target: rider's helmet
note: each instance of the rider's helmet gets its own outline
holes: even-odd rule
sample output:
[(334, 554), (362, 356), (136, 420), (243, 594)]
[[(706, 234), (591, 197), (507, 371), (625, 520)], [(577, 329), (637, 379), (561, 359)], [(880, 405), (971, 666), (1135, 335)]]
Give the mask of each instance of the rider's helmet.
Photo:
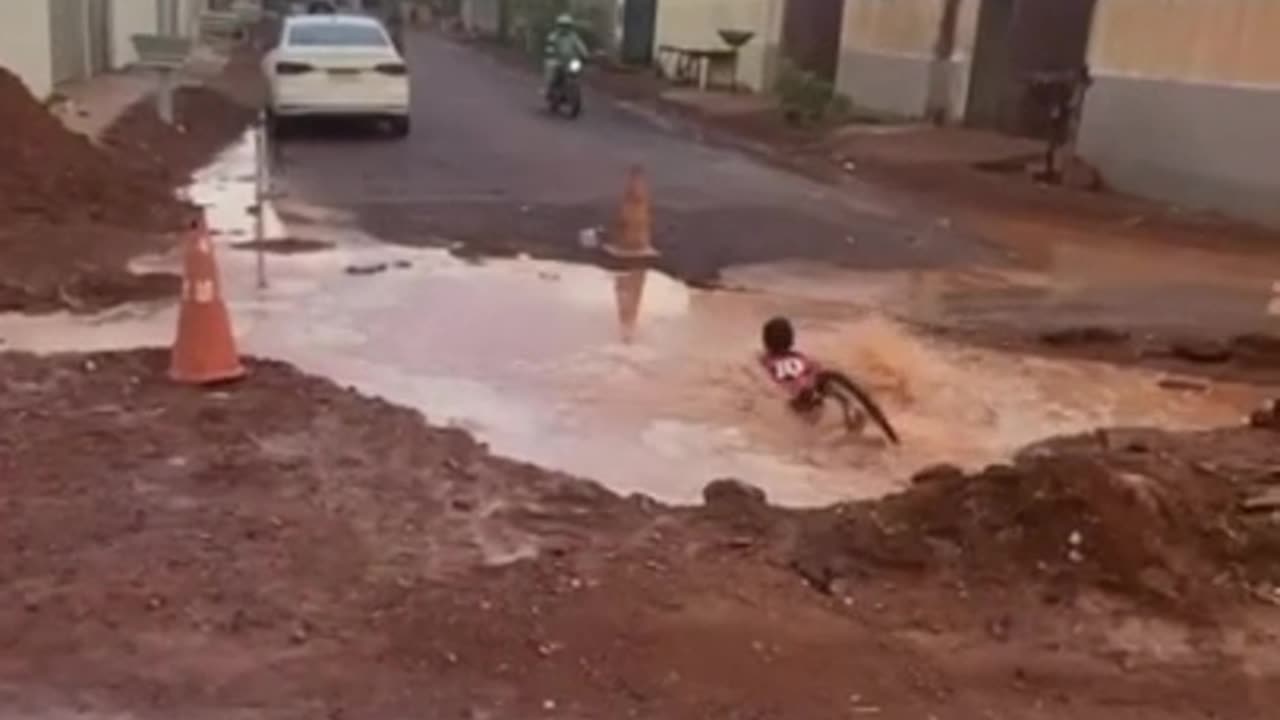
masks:
[(791, 351), (794, 343), (794, 330), (789, 320), (784, 317), (774, 317), (764, 324), (762, 332), (762, 341), (767, 352), (774, 355), (787, 353)]
[(556, 17), (555, 22), (556, 27), (562, 29), (572, 28), (575, 24), (572, 15), (568, 13), (562, 13)]

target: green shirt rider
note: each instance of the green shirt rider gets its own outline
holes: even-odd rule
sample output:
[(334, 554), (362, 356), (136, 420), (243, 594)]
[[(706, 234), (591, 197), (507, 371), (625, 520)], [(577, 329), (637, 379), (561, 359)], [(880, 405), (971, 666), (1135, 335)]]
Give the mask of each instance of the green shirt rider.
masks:
[(575, 59), (585, 61), (589, 54), (588, 48), (578, 33), (574, 20), (570, 14), (561, 14), (556, 18), (554, 26), (545, 39), (544, 48), (544, 94), (549, 93), (558, 72)]

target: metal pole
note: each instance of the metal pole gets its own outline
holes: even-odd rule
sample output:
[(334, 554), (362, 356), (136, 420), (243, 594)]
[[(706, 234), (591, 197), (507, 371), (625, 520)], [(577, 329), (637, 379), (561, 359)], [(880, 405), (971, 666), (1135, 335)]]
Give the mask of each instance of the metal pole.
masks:
[(169, 125), (173, 126), (175, 121), (174, 104), (174, 81), (175, 71), (166, 68), (160, 70), (159, 92), (157, 94), (157, 111), (162, 121)]
[(265, 209), (267, 177), (267, 153), (266, 124), (261, 112), (254, 128), (255, 169), (255, 238), (257, 269), (257, 286), (259, 290), (267, 288), (265, 254)]

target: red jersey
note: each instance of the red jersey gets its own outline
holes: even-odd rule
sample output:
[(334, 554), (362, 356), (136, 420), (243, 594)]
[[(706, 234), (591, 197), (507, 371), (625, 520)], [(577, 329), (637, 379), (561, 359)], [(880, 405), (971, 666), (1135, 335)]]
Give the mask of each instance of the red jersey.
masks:
[(761, 362), (771, 379), (786, 389), (788, 393), (794, 396), (811, 389), (814, 383), (819, 368), (817, 364), (802, 354), (795, 352), (789, 352), (784, 354), (772, 355), (766, 354), (761, 356)]

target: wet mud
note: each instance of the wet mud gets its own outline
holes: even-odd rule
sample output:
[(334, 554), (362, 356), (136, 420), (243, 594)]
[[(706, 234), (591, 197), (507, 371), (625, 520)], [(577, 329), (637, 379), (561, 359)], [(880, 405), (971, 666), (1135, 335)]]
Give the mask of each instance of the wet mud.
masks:
[[(946, 271), (933, 271), (937, 279), (911, 285), (911, 273), (855, 273), (836, 267), (769, 265), (736, 269), (729, 277), (742, 292), (703, 292), (655, 269), (613, 270), (520, 257), (460, 261), (439, 251), (387, 245), (364, 231), (360, 214), (310, 205), (293, 196), (264, 206), (262, 219), (269, 247), (292, 248), (303, 237), (323, 252), (272, 253), (263, 265), (243, 247), (259, 220), (246, 209), (252, 205), (252, 144), (242, 139), (199, 176), (189, 195), (206, 207), (227, 293), (242, 349), (282, 360), (420, 410), (437, 422), (465, 428), (504, 454), (598, 479), (623, 492), (640, 491), (671, 502), (695, 502), (705, 478), (729, 476), (760, 484), (779, 504), (808, 505), (884, 495), (921, 468), (945, 461), (975, 471), (1038, 439), (1113, 424), (1157, 424), (1174, 429), (1204, 428), (1241, 419), (1266, 392), (1233, 383), (1212, 383), (1195, 392), (1171, 390), (1169, 375), (969, 347), (966, 338), (918, 332), (910, 322), (911, 311), (928, 308), (949, 289)], [(802, 349), (870, 389), (905, 438), (901, 448), (887, 447), (875, 433), (851, 437), (831, 413), (815, 427), (798, 420), (755, 365), (762, 320), (776, 314), (790, 315), (800, 328)], [(173, 308), (141, 306), (83, 320), (3, 321), (0, 329), (9, 347), (43, 351), (164, 345), (172, 339)], [(137, 272), (172, 273), (176, 258), (158, 257), (134, 264)], [(1003, 272), (988, 279), (996, 286), (1016, 279)]]
[[(737, 713), (825, 719), (833, 706), (886, 717), (1024, 715), (1052, 708), (1059, 717), (1122, 718), (1138, 709), (1154, 717), (1254, 717), (1275, 702), (1274, 624), (1268, 635), (1270, 525), (1245, 523), (1227, 495), (1270, 482), (1256, 471), (1275, 465), (1274, 431), (1231, 429), (1203, 435), (1115, 434), (1079, 438), (1028, 450), (1027, 459), (971, 477), (924, 477), (916, 488), (887, 499), (807, 511), (779, 511), (746, 484), (713, 483), (701, 508), (671, 508), (642, 497), (621, 498), (596, 484), (495, 457), (461, 431), (427, 427), (418, 415), (270, 362), (251, 362), (248, 381), (208, 391), (173, 385), (164, 378), (165, 352), (46, 356), (1, 353), (6, 522), (0, 528), (0, 565), (6, 577), (0, 636), (12, 651), (0, 663), (1, 709), (46, 715), (66, 711), (69, 691), (82, 718), (236, 712), (245, 717), (383, 716), (405, 707), (429, 707), (447, 716), (509, 718), (545, 715), (697, 718)], [(1151, 612), (1151, 588), (1202, 601), (1196, 625)], [(1215, 452), (1225, 445), (1238, 462), (1228, 467)], [(1212, 457), (1214, 478), (1193, 468)]]
[(231, 247), (237, 250), (260, 251), (276, 254), (287, 255), (299, 253), (320, 252), (334, 248), (335, 244), (327, 241), (303, 238), (288, 237), (245, 241), (231, 243)]

